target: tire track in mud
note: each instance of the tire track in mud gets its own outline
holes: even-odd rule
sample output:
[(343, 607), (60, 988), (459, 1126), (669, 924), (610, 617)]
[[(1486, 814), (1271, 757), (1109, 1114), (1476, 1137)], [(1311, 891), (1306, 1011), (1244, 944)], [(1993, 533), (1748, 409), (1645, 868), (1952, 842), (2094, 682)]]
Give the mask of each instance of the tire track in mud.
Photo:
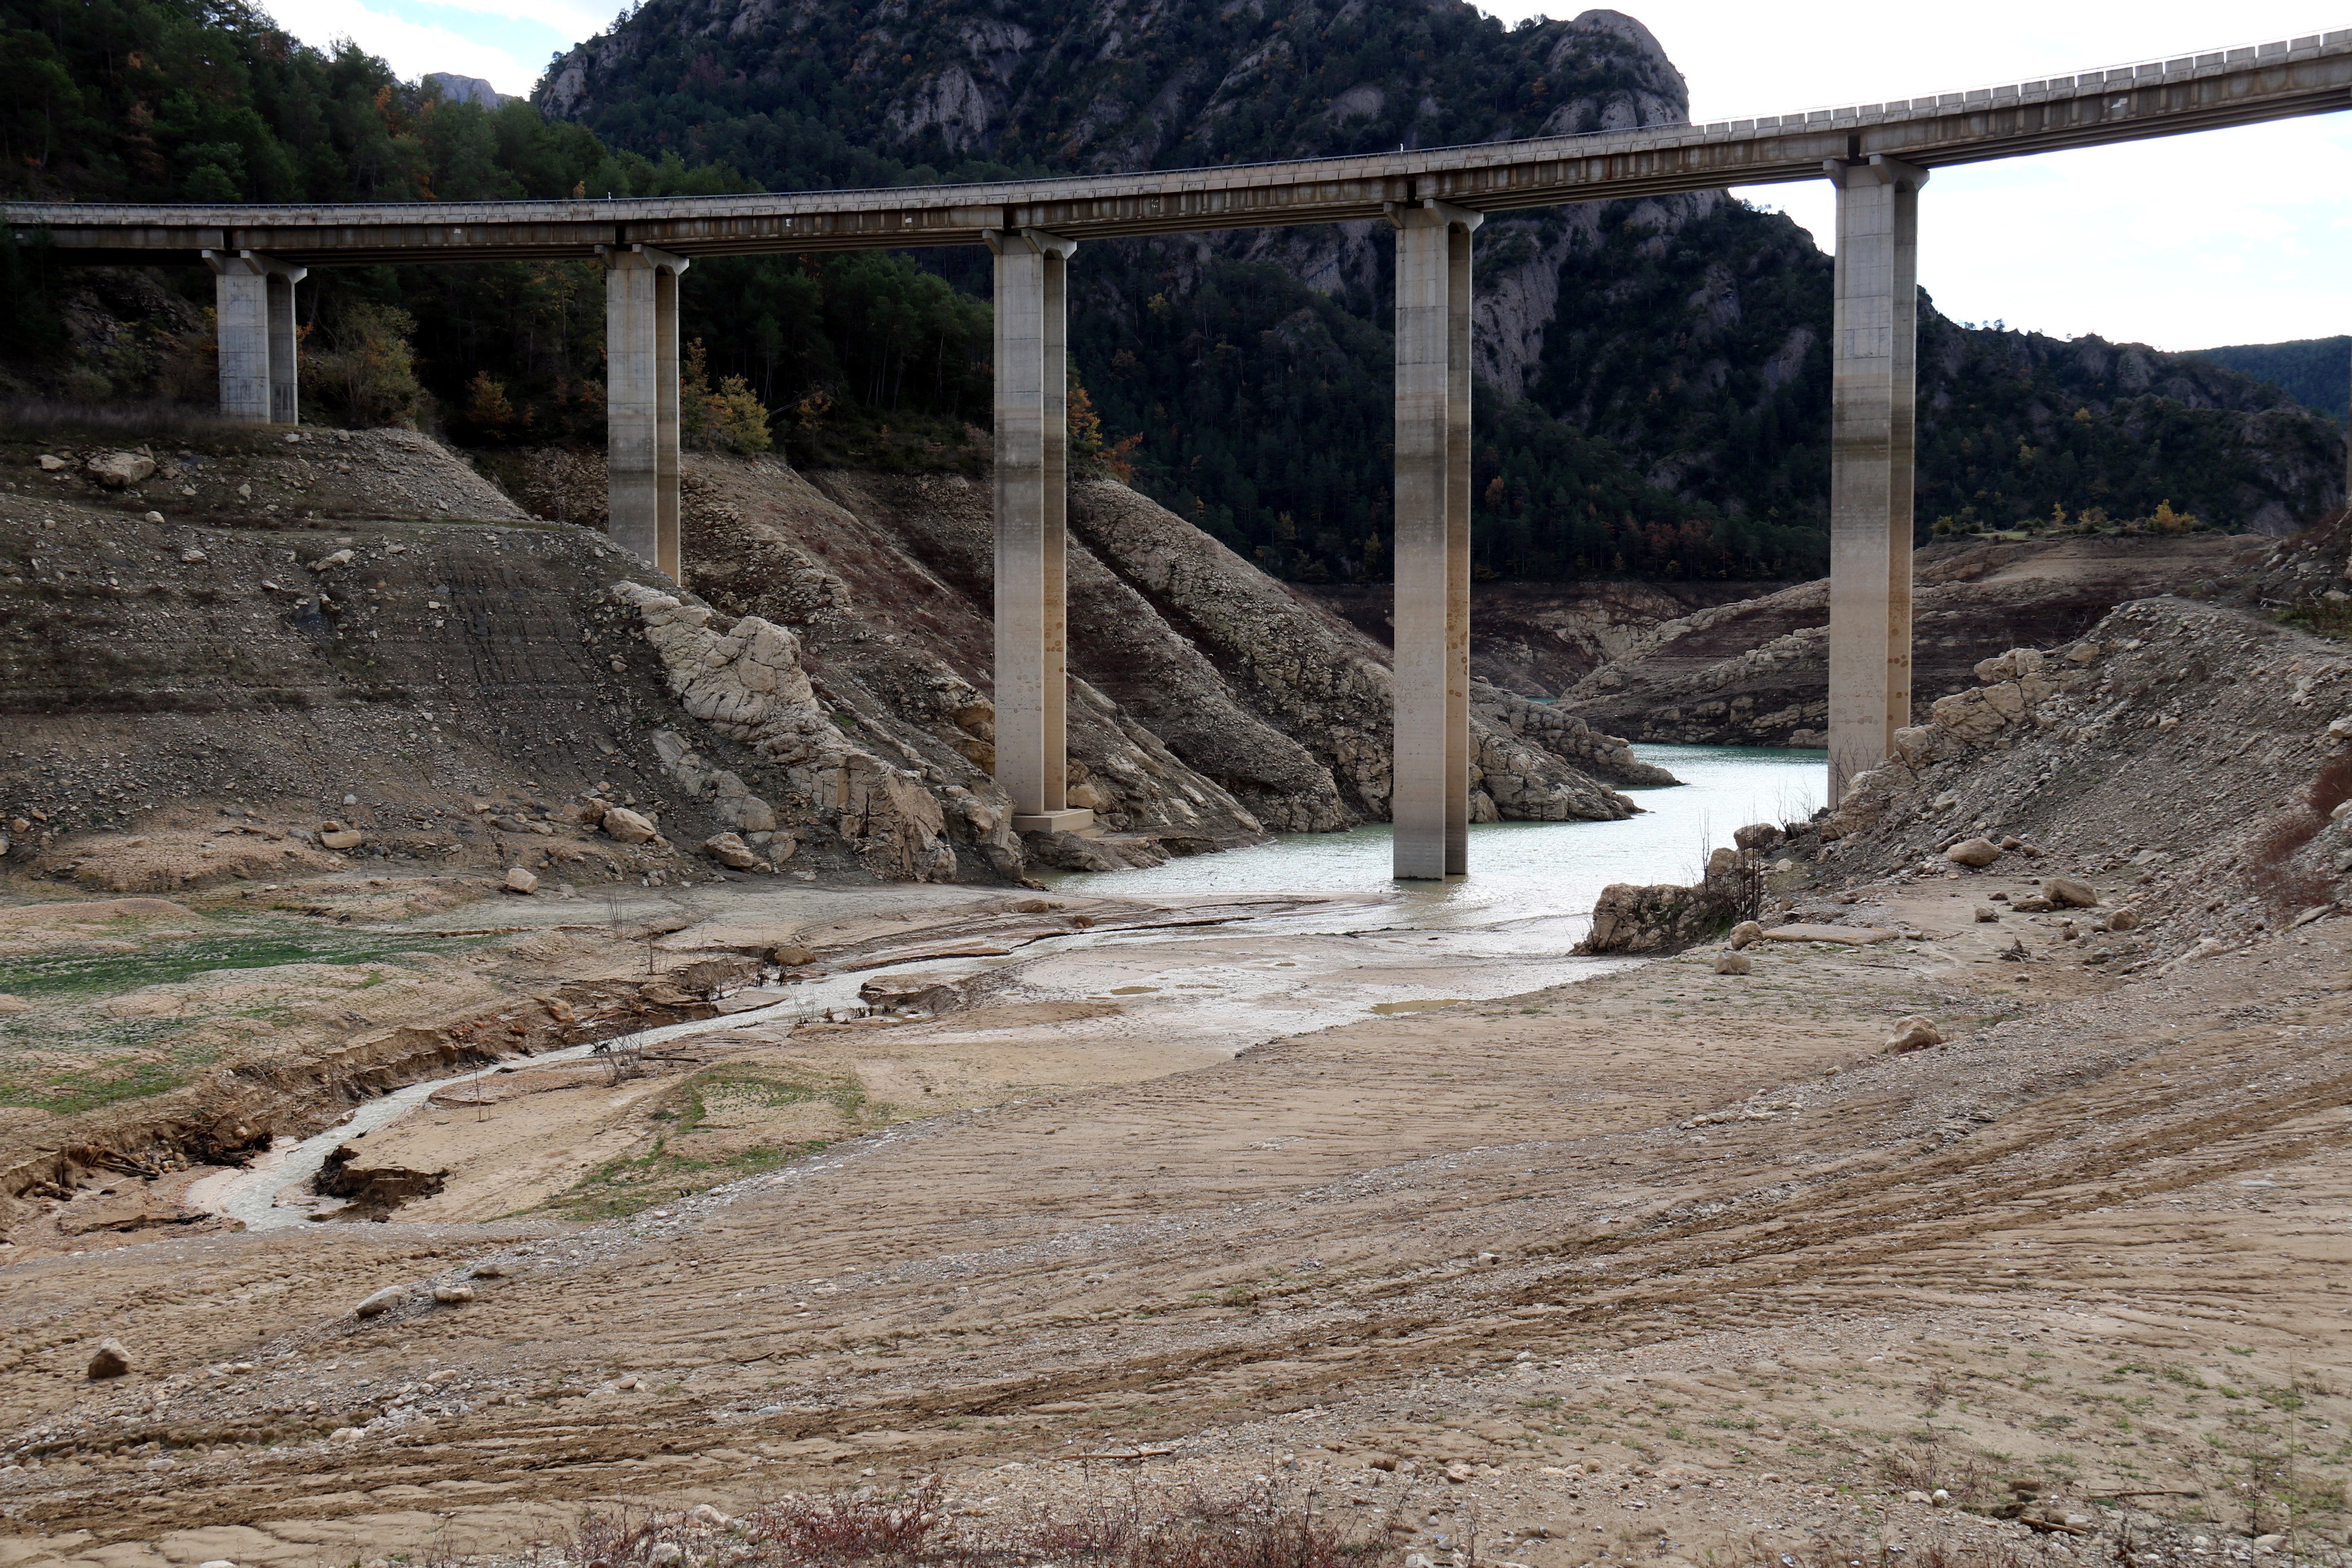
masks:
[[(320, 1497), (316, 1455), (261, 1456), (202, 1488), (209, 1502), (182, 1504), (166, 1482), (135, 1501), (112, 1477), (108, 1500), (52, 1497), (24, 1516), (55, 1527), (149, 1531), (198, 1521), (232, 1503), (256, 1517), (363, 1512), (381, 1504), (360, 1494), (428, 1479), (465, 1483), (469, 1502), (510, 1495), (576, 1500), (617, 1494), (729, 1464), (709, 1452), (782, 1444), (816, 1464), (838, 1458), (861, 1433), (891, 1432), (890, 1456), (933, 1465), (1020, 1440), (1013, 1427), (962, 1436), (940, 1425), (957, 1418), (1038, 1415), (1038, 1405), (1083, 1405), (1152, 1394), (1149, 1423), (1120, 1434), (1136, 1441), (1187, 1431), (1245, 1401), (1259, 1412), (1317, 1404), (1368, 1382), (1508, 1360), (1574, 1330), (1625, 1345), (1723, 1322), (1796, 1321), (1822, 1304), (1791, 1289), (1826, 1287), (1848, 1305), (1916, 1310), (1923, 1294), (1956, 1289), (2013, 1293), (2019, 1284), (1944, 1265), (1894, 1289), (1872, 1266), (2300, 1159), (2342, 1144), (2334, 1113), (2352, 1104), (2352, 1079), (2332, 1038), (2309, 1036), (2241, 1061), (2186, 1100), (2166, 1064), (2208, 1054), (2192, 1042), (2120, 1064), (2085, 1083), (2029, 1103), (1963, 1143), (1870, 1152), (1868, 1165), (1775, 1196), (1605, 1239), (1533, 1243), (1541, 1267), (1356, 1279), (1350, 1300), (1269, 1332), (1265, 1319), (1204, 1324), (1188, 1345), (1074, 1365), (1107, 1340), (1076, 1320), (1023, 1326), (1058, 1371), (949, 1382), (971, 1347), (897, 1334), (885, 1376), (934, 1385), (854, 1394), (835, 1384), (833, 1408), (774, 1410), (796, 1391), (773, 1389), (767, 1413), (716, 1411), (713, 1394), (648, 1398), (612, 1411), (628, 1423), (507, 1416), (495, 1405), (463, 1418), (490, 1424), (478, 1435), (404, 1434), (385, 1448), (339, 1455), (332, 1497)], [(1616, 1133), (1585, 1141), (1588, 1168), (1645, 1135)], [(747, 1363), (830, 1351), (747, 1342)], [(2286, 1074), (2300, 1080), (2225, 1105), (2237, 1086)], [(1421, 1187), (1389, 1194), (1389, 1206), (1419, 1213), (1430, 1194)], [(1452, 1298), (1413, 1310), (1375, 1310), (1432, 1289)], [(1046, 1263), (996, 1280), (1055, 1279), (1070, 1266)], [(1475, 1175), (1455, 1161), (1454, 1198), (1474, 1196)], [(734, 1287), (736, 1275), (701, 1281), (706, 1298)], [(1758, 1140), (1773, 1143), (1807, 1130), (1780, 1127)], [(1486, 1206), (1527, 1203), (1534, 1194), (1514, 1192)]]

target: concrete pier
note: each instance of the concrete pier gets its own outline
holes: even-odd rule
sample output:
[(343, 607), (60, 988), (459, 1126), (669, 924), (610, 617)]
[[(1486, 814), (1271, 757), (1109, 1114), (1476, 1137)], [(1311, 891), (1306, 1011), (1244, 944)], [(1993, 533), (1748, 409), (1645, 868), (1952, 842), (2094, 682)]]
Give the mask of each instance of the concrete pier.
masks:
[(600, 247), (607, 280), (606, 389), (608, 416), (608, 531), (615, 543), (650, 562), (675, 583), (682, 583), (679, 514), (679, 390), (678, 287), (688, 260), (645, 245)]
[(254, 424), (299, 424), (299, 374), (294, 288), (308, 269), (255, 251), (205, 251), (202, 257), (215, 276), (216, 336), (221, 411), (223, 417)]
[(1426, 201), (1389, 210), (1397, 229), (1395, 363), (1395, 727), (1392, 771), (1393, 875), (1400, 879), (1437, 879), (1466, 873), (1469, 753), (1468, 693), (1472, 237), (1481, 215)]
[(1882, 156), (1864, 162), (1830, 162), (1825, 169), (1838, 189), (1832, 354), (1832, 562), (1828, 706), (1830, 802), (1841, 800), (1853, 779), (1889, 756), (1893, 731), (1910, 724), (1912, 575), (1916, 393), (1917, 198), (1927, 172)]
[(1066, 265), (1076, 243), (1033, 228), (1013, 232), (991, 231), (985, 238), (994, 255), (994, 776), (1014, 803), (1014, 828), (1024, 832), (1077, 831), (1093, 826), (1091, 811), (1067, 806), (1066, 553), (1067, 487)]

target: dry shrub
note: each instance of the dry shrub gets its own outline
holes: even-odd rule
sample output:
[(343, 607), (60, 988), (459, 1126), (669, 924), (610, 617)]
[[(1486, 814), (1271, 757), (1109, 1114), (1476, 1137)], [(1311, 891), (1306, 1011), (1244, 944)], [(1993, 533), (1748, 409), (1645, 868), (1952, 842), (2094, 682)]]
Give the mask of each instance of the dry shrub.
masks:
[(1394, 1560), (1384, 1541), (1351, 1534), (1300, 1500), (1272, 1489), (1231, 1498), (1136, 1489), (1072, 1515), (1042, 1509), (1003, 1516), (950, 1515), (935, 1477), (904, 1491), (858, 1490), (779, 1498), (727, 1521), (708, 1508), (677, 1513), (634, 1510), (587, 1517), (569, 1542), (537, 1559), (538, 1568), (655, 1568), (711, 1561), (740, 1568), (1008, 1568), (1052, 1563), (1061, 1568), (1377, 1568)]
[(2249, 880), (2277, 910), (2296, 910), (2332, 901), (2334, 891), (2330, 879), (2320, 872), (2291, 865), (2291, 861), (2328, 826), (2332, 810), (2352, 796), (2352, 752), (2332, 758), (2318, 770), (2306, 792), (2306, 804), (2271, 829), (2255, 846), (2251, 861)]
[(1876, 1457), (1876, 1465), (1887, 1481), (1904, 1489), (1928, 1492), (1946, 1489), (1957, 1502), (1977, 1501), (1988, 1495), (1995, 1474), (1982, 1456), (1967, 1448), (1946, 1448), (1937, 1434), (1927, 1432), (1910, 1435)]

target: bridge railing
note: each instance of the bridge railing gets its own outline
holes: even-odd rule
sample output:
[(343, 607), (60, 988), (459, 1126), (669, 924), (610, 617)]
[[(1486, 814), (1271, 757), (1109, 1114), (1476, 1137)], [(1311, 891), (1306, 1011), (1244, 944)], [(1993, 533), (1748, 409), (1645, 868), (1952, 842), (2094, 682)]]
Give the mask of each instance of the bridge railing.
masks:
[(2184, 55), (2128, 62), (2070, 75), (1994, 84), (1868, 104), (1812, 108), (1796, 112), (1694, 122), (1693, 128), (1709, 135), (1735, 136), (1786, 128), (1874, 122), (1897, 117), (1936, 114), (2080, 96), (2089, 89), (2113, 87), (2142, 88), (2231, 73), (2252, 66), (2290, 63), (2352, 48), (2352, 28)]

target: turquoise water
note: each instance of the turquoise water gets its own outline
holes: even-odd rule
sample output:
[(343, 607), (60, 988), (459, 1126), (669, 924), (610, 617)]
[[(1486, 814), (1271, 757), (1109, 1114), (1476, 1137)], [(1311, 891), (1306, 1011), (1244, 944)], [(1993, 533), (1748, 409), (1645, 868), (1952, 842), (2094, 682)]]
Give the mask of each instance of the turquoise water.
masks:
[(1393, 893), (1400, 901), (1397, 922), (1429, 929), (1482, 928), (1490, 940), (1515, 935), (1549, 949), (1560, 942), (1563, 924), (1581, 927), (1601, 889), (1612, 882), (1689, 882), (1698, 878), (1708, 854), (1749, 822), (1801, 820), (1820, 806), (1825, 791), (1825, 753), (1821, 751), (1643, 744), (1636, 754), (1674, 773), (1683, 784), (1626, 792), (1643, 808), (1640, 816), (1612, 823), (1495, 823), (1470, 827), (1468, 876), (1444, 884), (1397, 882), (1391, 878), (1391, 828), (1380, 823), (1340, 833), (1285, 835), (1264, 846), (1177, 860), (1152, 869), (1059, 874), (1049, 879), (1059, 889), (1093, 896), (1221, 896), (1276, 893)]

